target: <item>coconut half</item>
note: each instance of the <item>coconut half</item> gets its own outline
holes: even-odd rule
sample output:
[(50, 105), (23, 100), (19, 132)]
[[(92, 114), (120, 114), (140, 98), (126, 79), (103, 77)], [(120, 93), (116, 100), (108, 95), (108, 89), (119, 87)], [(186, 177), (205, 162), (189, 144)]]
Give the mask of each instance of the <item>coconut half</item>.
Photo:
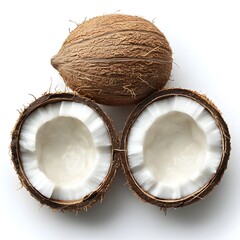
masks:
[(62, 93), (60, 94), (47, 94), (36, 100), (25, 109), (20, 116), (13, 132), (11, 145), (12, 159), (20, 179), (23, 184), (38, 201), (55, 209), (64, 210), (78, 210), (89, 207), (93, 203), (102, 199), (112, 180), (117, 167), (117, 158), (113, 150), (117, 148), (117, 140), (114, 128), (111, 122), (104, 112), (94, 103), (88, 100), (72, 94)]
[(230, 136), (227, 126), (216, 107), (212, 103), (209, 99), (193, 91), (182, 89), (168, 89), (152, 95), (146, 99), (131, 113), (124, 129), (121, 143), (122, 153), (122, 164), (129, 183), (132, 189), (143, 200), (156, 205), (164, 209), (171, 207), (182, 207), (203, 198), (209, 192), (218, 184), (227, 166), (230, 152)]

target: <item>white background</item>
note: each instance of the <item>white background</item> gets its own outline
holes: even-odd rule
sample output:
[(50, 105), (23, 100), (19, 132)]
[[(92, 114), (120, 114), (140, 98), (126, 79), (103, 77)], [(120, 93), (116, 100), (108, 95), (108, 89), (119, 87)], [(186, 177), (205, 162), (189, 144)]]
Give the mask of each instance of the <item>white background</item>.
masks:
[[(142, 1), (121, 0), (117, 1), (98, 0), (76, 1), (69, 0), (59, 1), (1, 0), (0, 5), (0, 79), (1, 86), (0, 99), (0, 232), (0, 239), (29, 239), (40, 240), (56, 239), (61, 240), (90, 239), (153, 239), (236, 240), (240, 240), (240, 149), (240, 111), (239, 107), (240, 31), (239, 25), (240, 19), (240, 7), (237, 1), (230, 0), (222, 1), (190, 1), (182, 0), (154, 1), (150, 0)], [(58, 50), (68, 34), (76, 26), (70, 20), (80, 23), (87, 17), (118, 12), (122, 13), (138, 15), (152, 21), (164, 32), (170, 43), (173, 50), (174, 63), (172, 75), (169, 87), (179, 87), (192, 89), (205, 94), (218, 106), (229, 126), (232, 138), (232, 150), (228, 168), (219, 186), (203, 200), (190, 206), (175, 210), (168, 210), (166, 216), (156, 207), (143, 203), (129, 190), (121, 170), (118, 173), (111, 188), (102, 204), (96, 204), (87, 212), (81, 212), (77, 216), (73, 213), (64, 213), (54, 212), (46, 206), (41, 207), (30, 195), (25, 189), (20, 189), (20, 184), (11, 162), (9, 153), (10, 133), (19, 115), (17, 110), (30, 103), (34, 98), (28, 94), (38, 97), (52, 86), (52, 91), (65, 89), (62, 80), (50, 64), (50, 59)], [(106, 107), (107, 111), (113, 119), (117, 127), (120, 131), (131, 107), (115, 108)]]

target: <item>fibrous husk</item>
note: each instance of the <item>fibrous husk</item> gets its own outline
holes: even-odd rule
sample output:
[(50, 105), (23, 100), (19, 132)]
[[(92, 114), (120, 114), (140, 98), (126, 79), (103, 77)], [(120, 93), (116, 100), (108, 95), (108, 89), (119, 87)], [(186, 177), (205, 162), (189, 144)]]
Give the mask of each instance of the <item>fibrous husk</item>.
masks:
[[(19, 178), (22, 184), (30, 193), (30, 194), (42, 204), (46, 205), (55, 210), (63, 211), (67, 210), (72, 211), (86, 210), (94, 203), (103, 199), (107, 190), (108, 190), (117, 170), (119, 160), (118, 151), (115, 150), (118, 149), (118, 139), (115, 130), (111, 121), (105, 113), (101, 109), (98, 105), (94, 103), (90, 100), (70, 93), (58, 93), (52, 94), (48, 93), (37, 99), (22, 111), (12, 133), (11, 149), (12, 161)], [(112, 154), (111, 165), (107, 174), (105, 178), (99, 187), (95, 191), (88, 195), (78, 201), (64, 201), (55, 199), (47, 198), (34, 188), (28, 179), (24, 171), (21, 159), (19, 143), (20, 139), (20, 134), (23, 123), (27, 119), (30, 114), (39, 108), (54, 103), (60, 102), (62, 101), (68, 101), (73, 102), (82, 103), (86, 105), (95, 110), (98, 115), (102, 118), (107, 128), (112, 146)]]
[[(225, 122), (216, 106), (205, 96), (193, 91), (184, 89), (167, 89), (153, 94), (142, 101), (132, 112), (129, 116), (124, 128), (121, 139), (121, 163), (130, 187), (137, 196), (142, 200), (149, 203), (157, 206), (164, 210), (168, 208), (176, 208), (185, 206), (193, 203), (204, 198), (208, 193), (212, 191), (215, 186), (219, 183), (227, 167), (228, 162), (231, 148), (230, 143), (230, 136), (228, 128)], [(156, 197), (143, 190), (140, 185), (136, 181), (129, 165), (128, 158), (128, 151), (127, 147), (128, 143), (128, 138), (131, 128), (138, 117), (145, 108), (149, 105), (156, 101), (160, 101), (173, 96), (181, 96), (189, 98), (195, 101), (200, 104), (210, 113), (218, 127), (221, 133), (222, 139), (221, 145), (222, 147), (222, 151), (221, 160), (216, 172), (207, 184), (206, 184), (197, 191), (185, 197), (177, 199), (165, 199)]]
[(167, 40), (161, 31), (152, 23), (140, 17), (117, 14), (112, 14), (93, 18), (79, 25), (70, 34), (63, 44), (60, 50), (51, 60), (52, 65), (57, 69), (68, 87), (79, 94), (93, 99), (95, 102), (108, 105), (117, 105), (137, 103), (148, 95), (163, 88), (170, 77), (172, 66), (172, 52)]

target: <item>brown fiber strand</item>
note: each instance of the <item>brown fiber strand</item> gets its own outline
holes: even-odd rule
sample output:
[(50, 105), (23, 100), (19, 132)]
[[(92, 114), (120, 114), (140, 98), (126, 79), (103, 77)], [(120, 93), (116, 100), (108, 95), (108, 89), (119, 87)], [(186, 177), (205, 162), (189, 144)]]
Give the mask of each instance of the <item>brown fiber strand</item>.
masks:
[[(65, 210), (72, 211), (79, 211), (82, 209), (86, 210), (88, 208), (95, 202), (102, 201), (104, 197), (106, 192), (109, 188), (119, 165), (119, 152), (115, 151), (115, 149), (119, 149), (119, 141), (115, 130), (112, 122), (106, 114), (101, 110), (99, 106), (92, 101), (86, 98), (82, 97), (69, 93), (57, 93), (53, 94), (47, 93), (37, 99), (22, 111), (12, 133), (11, 150), (11, 155), (13, 164), (21, 183), (30, 193), (34, 198), (38, 200), (41, 204), (46, 205), (53, 209), (64, 212)], [(23, 169), (22, 164), (20, 153), (19, 144), (21, 128), (23, 123), (31, 113), (40, 107), (44, 107), (48, 104), (59, 102), (60, 101), (70, 101), (82, 103), (92, 108), (103, 120), (105, 124), (109, 134), (110, 140), (112, 144), (112, 156), (111, 165), (107, 175), (99, 187), (93, 192), (79, 201), (70, 201), (66, 202), (55, 199), (48, 198), (44, 196), (33, 187), (29, 181)]]
[(137, 103), (152, 93), (163, 88), (169, 79), (172, 67), (172, 51), (167, 40), (161, 31), (150, 22), (140, 17), (120, 14), (111, 14), (93, 18), (79, 25), (71, 32), (59, 51), (51, 60), (52, 65), (57, 69), (68, 87), (80, 95), (88, 97), (98, 103), (109, 105), (115, 105), (132, 104)]
[[(230, 136), (227, 125), (222, 117), (220, 112), (214, 104), (204, 95), (202, 95), (194, 91), (183, 89), (178, 88), (174, 89), (166, 89), (153, 94), (143, 100), (132, 112), (129, 116), (124, 128), (121, 139), (121, 146), (120, 157), (122, 165), (124, 172), (129, 184), (130, 188), (140, 199), (144, 201), (157, 206), (164, 211), (168, 208), (176, 208), (185, 206), (195, 202), (204, 198), (221, 180), (225, 170), (226, 170), (230, 154), (231, 147), (230, 140)], [(210, 181), (201, 188), (196, 192), (185, 197), (178, 199), (161, 199), (149, 194), (141, 188), (134, 178), (132, 174), (131, 169), (128, 163), (128, 156), (127, 145), (129, 132), (133, 124), (136, 120), (141, 112), (150, 104), (156, 101), (162, 100), (174, 96), (181, 96), (189, 98), (197, 102), (203, 106), (211, 115), (215, 121), (220, 130), (222, 134), (222, 154), (221, 161), (217, 170), (217, 171)]]

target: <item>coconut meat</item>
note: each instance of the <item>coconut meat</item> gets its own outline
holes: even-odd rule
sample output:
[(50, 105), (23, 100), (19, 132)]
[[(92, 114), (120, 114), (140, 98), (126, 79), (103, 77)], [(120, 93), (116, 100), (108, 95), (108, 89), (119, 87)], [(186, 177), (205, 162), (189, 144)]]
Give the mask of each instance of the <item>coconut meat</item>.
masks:
[(153, 102), (144, 109), (133, 124), (129, 133), (127, 150), (129, 165), (134, 178), (138, 185), (146, 192), (155, 197), (163, 199), (179, 199), (194, 193), (203, 187), (208, 183), (216, 172), (221, 161), (222, 151), (222, 139), (220, 131), (212, 115), (200, 104), (190, 98), (179, 96), (174, 96), (162, 100)]
[(112, 150), (110, 138), (106, 127), (101, 117), (91, 108), (81, 103), (62, 101), (63, 102), (53, 103), (39, 108), (30, 114), (21, 127), (19, 146), (20, 146), (20, 155), (23, 169), (29, 181), (33, 187), (46, 197), (58, 200), (69, 201), (80, 200), (97, 189), (101, 184), (107, 175), (111, 164)]

